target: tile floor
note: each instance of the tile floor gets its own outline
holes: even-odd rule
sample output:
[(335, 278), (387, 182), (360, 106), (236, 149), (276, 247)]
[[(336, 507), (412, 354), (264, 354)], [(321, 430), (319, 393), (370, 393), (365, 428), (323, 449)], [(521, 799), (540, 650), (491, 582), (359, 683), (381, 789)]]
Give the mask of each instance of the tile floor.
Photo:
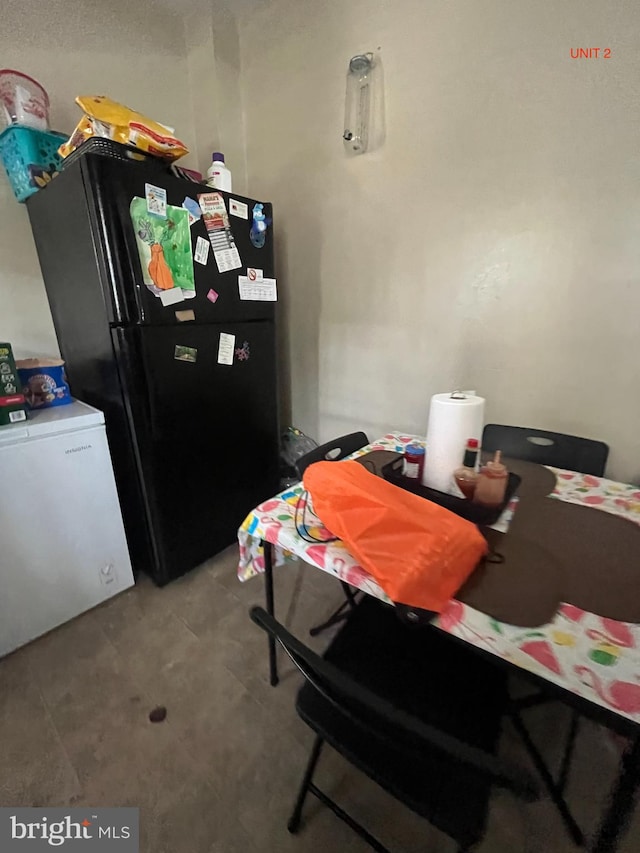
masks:
[[(260, 578), (241, 585), (235, 577), (236, 551), (234, 547), (165, 589), (157, 589), (144, 577), (135, 588), (0, 661), (0, 805), (129, 805), (141, 808), (141, 853), (234, 853), (364, 851), (370, 849), (328, 811), (311, 798), (306, 807), (307, 820), (297, 838), (287, 834), (286, 821), (311, 741), (311, 732), (296, 718), (293, 699), (300, 680), (290, 665), (282, 664), (283, 682), (274, 690), (266, 682), (266, 637), (247, 619), (248, 606), (263, 602)], [(327, 750), (320, 764), (318, 780), (393, 851), (451, 851), (453, 844)], [(496, 795), (482, 853), (561, 852), (574, 850), (553, 808), (544, 802), (524, 809), (507, 796)], [(613, 741), (594, 725), (584, 725), (568, 792), (577, 817), (589, 829), (594, 826), (615, 772), (617, 754)], [(335, 580), (298, 563), (276, 571), (276, 600), (279, 618), (301, 637), (342, 599)], [(530, 720), (550, 759), (558, 751), (568, 718), (565, 709), (551, 706), (531, 712)], [(518, 760), (527, 761), (511, 731), (505, 730), (501, 748)], [(633, 827), (620, 849), (626, 853), (639, 850), (637, 830)], [(167, 706), (166, 721), (152, 725), (147, 714), (156, 705)], [(320, 649), (326, 636), (309, 643)]]

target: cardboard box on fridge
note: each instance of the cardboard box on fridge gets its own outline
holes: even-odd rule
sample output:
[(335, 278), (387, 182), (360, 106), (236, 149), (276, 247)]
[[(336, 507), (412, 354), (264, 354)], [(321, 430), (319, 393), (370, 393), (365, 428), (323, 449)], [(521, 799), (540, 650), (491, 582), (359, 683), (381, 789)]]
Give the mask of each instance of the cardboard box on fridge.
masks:
[(26, 421), (26, 404), (11, 347), (9, 343), (0, 342), (0, 427), (11, 424)]

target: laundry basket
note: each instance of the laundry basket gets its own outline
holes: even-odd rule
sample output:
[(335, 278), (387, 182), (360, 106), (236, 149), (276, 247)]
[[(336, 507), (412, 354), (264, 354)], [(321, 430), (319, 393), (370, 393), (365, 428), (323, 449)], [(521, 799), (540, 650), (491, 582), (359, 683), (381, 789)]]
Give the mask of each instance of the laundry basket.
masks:
[(21, 203), (39, 189), (45, 186), (60, 169), (62, 160), (57, 151), (59, 147), (67, 138), (65, 134), (47, 132), (24, 126), (11, 125), (0, 134), (0, 155), (16, 198)]

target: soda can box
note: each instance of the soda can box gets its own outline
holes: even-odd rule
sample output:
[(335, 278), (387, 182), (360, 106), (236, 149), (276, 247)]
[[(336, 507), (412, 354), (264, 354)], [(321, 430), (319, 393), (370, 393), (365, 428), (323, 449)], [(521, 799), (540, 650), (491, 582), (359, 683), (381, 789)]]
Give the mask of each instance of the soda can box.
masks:
[(26, 406), (21, 384), (10, 344), (0, 342), (0, 427), (11, 424), (26, 421)]

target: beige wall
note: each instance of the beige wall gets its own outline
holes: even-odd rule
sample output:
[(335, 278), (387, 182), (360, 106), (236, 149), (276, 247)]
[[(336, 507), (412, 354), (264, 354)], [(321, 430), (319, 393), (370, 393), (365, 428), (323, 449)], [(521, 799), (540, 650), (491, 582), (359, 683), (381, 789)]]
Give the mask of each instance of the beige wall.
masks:
[[(475, 388), (488, 399), (488, 419), (600, 437), (611, 445), (611, 476), (640, 479), (640, 360), (638, 356), (640, 305), (640, 55), (637, 50), (640, 10), (637, 3), (591, 0), (533, 3), (528, 0), (272, 0), (242, 18), (240, 30), (250, 192), (274, 200), (279, 248), (279, 284), (289, 337), (293, 422), (323, 440), (353, 428), (363, 428), (372, 436), (393, 427), (424, 433), (430, 394), (456, 386)], [(346, 67), (350, 55), (381, 46), (385, 77), (387, 142), (381, 151), (353, 159), (345, 157), (341, 140)], [(611, 47), (612, 59), (571, 60), (571, 47)]]
[[(611, 443), (611, 476), (640, 480), (640, 361), (637, 357), (640, 253), (638, 196), (640, 60), (634, 40), (640, 26), (640, 6), (620, 0), (613, 11), (598, 0), (565, 0), (552, 6), (519, 0), (350, 0), (277, 0), (236, 4), (240, 38), (233, 17), (207, 0), (187, 4), (190, 15), (169, 15), (155, 2), (152, 13), (120, 0), (86, 3), (87, 13), (70, 15), (68, 4), (57, 0), (44, 4), (9, 3), (3, 10), (2, 65), (22, 68), (43, 82), (51, 94), (53, 126), (69, 131), (80, 116), (72, 98), (80, 92), (103, 91), (172, 125), (194, 150), (189, 162), (205, 169), (211, 148), (225, 150), (237, 190), (274, 200), (284, 345), (283, 391), (293, 422), (321, 439), (358, 427), (374, 435), (392, 427), (424, 433), (429, 395), (456, 385), (476, 389), (488, 399), (488, 418), (597, 436)], [(3, 174), (0, 178), (0, 338), (12, 340), (18, 355), (53, 353), (57, 348), (26, 213), (14, 200)], [(380, 46), (384, 64), (387, 136), (383, 149), (358, 158), (346, 158), (341, 141), (346, 66), (350, 55)], [(571, 47), (611, 47), (611, 60), (571, 60)]]
[[(69, 133), (82, 114), (73, 99), (78, 94), (105, 93), (175, 128), (177, 134), (192, 148), (195, 141), (190, 98), (186, 51), (182, 21), (155, 8), (153, 12), (141, 10), (139, 4), (118, 0), (92, 1), (77, 4), (56, 0), (39, 3), (21, 3), (13, 1), (3, 4), (0, 49), (3, 67), (13, 67), (25, 71), (42, 83), (50, 94), (52, 127)], [(25, 206), (16, 203), (4, 172), (0, 171), (0, 339), (12, 342), (18, 356), (57, 353), (57, 345)]]
[(201, 171), (206, 172), (211, 163), (211, 156), (214, 151), (222, 151), (232, 173), (234, 191), (241, 194), (246, 192), (246, 160), (243, 111), (241, 93), (240, 49), (236, 17), (230, 10), (228, 4), (230, 0), (190, 0), (190, 8), (183, 18), (187, 51), (190, 96), (195, 140), (195, 155)]

